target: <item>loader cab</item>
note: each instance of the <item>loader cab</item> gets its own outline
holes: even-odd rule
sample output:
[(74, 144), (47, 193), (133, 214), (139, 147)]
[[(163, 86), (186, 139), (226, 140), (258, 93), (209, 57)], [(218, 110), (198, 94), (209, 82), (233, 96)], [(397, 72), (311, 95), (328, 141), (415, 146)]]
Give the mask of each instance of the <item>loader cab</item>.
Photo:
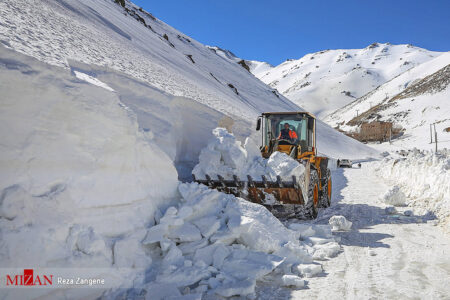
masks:
[[(287, 112), (283, 113), (264, 113), (258, 118), (257, 125), (257, 130), (262, 130), (262, 143), (261, 150), (263, 157), (268, 157), (275, 151), (283, 152), (297, 159), (310, 155), (315, 154), (315, 117), (309, 113), (303, 112)], [(286, 123), (289, 124), (289, 128), (297, 134), (297, 139), (293, 140), (279, 140), (280, 133)]]

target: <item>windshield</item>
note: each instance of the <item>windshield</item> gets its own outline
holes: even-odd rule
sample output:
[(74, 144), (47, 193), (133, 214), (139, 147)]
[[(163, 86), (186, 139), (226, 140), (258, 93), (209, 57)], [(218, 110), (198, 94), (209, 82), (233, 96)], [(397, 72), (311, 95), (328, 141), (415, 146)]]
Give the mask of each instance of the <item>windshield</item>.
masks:
[[(270, 141), (278, 140), (283, 139), (287, 136), (292, 138), (291, 141), (294, 144), (300, 145), (302, 149), (302, 152), (313, 146), (313, 119), (306, 115), (298, 114), (296, 115), (271, 115), (267, 117), (265, 126), (264, 131), (265, 131), (263, 145), (269, 145)], [(285, 127), (286, 122), (289, 126), (290, 129), (286, 130)], [(291, 131), (290, 135), (286, 134)]]

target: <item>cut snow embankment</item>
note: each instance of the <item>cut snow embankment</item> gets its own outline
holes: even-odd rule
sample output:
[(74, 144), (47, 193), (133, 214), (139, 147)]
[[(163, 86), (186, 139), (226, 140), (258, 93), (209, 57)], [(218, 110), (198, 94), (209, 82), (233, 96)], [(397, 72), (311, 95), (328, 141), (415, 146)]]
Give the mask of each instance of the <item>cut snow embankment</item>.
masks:
[[(0, 258), (3, 268), (14, 268), (27, 266), (35, 268), (79, 268), (88, 267), (101, 272), (100, 268), (126, 268), (124, 272), (107, 272), (119, 276), (123, 274), (131, 281), (117, 281), (127, 286), (131, 285), (135, 277), (151, 263), (140, 243), (139, 232), (152, 225), (154, 213), (158, 207), (166, 206), (178, 199), (177, 184), (177, 172), (171, 160), (150, 137), (149, 133), (139, 130), (135, 115), (121, 103), (117, 94), (79, 80), (63, 69), (51, 66), (0, 47), (0, 89), (1, 93), (0, 120)], [(11, 298), (24, 298), (22, 289), (11, 289), (5, 292)], [(33, 296), (48, 293), (47, 289), (33, 290)], [(91, 289), (91, 297), (99, 296), (101, 290)], [(127, 249), (127, 255), (120, 256), (119, 249)]]
[(388, 157), (376, 164), (375, 170), (383, 177), (395, 184), (394, 188), (385, 195), (384, 200), (387, 204), (400, 205), (406, 204), (420, 210), (420, 213), (433, 212), (440, 220), (448, 221), (450, 214), (450, 151), (445, 149), (435, 153), (415, 149), (409, 153), (405, 158), (396, 158)]
[(265, 175), (269, 180), (276, 181), (277, 176), (287, 180), (292, 180), (293, 174), (299, 178), (304, 172), (304, 166), (284, 153), (278, 152), (273, 153), (269, 159), (265, 159), (261, 156), (261, 152), (251, 139), (247, 138), (244, 144), (236, 140), (235, 136), (223, 128), (217, 128), (213, 130), (214, 138), (208, 143), (207, 147), (202, 150), (199, 157), (199, 164), (194, 167), (193, 174), (198, 178), (204, 179), (207, 173), (212, 179), (217, 179), (218, 174), (226, 179), (233, 179), (233, 175), (237, 175), (240, 180), (247, 181), (247, 174), (256, 180), (261, 180), (261, 176)]

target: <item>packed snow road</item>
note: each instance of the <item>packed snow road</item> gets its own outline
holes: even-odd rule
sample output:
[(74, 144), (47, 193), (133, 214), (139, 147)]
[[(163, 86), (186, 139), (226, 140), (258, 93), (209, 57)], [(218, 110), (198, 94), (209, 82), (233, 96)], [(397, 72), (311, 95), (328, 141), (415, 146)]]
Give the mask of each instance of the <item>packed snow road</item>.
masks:
[(343, 250), (337, 257), (323, 262), (324, 276), (309, 279), (308, 289), (297, 290), (285, 295), (290, 298), (345, 299), (450, 299), (450, 237), (438, 226), (434, 226), (429, 216), (405, 216), (403, 212), (409, 208), (397, 208), (398, 214), (386, 214), (385, 205), (378, 198), (390, 188), (369, 167), (370, 163), (364, 163), (361, 169), (339, 169), (334, 172), (333, 202), (331, 207), (321, 212), (314, 223), (326, 224), (332, 215), (343, 215), (354, 224), (349, 232), (340, 232), (334, 233), (340, 237)]

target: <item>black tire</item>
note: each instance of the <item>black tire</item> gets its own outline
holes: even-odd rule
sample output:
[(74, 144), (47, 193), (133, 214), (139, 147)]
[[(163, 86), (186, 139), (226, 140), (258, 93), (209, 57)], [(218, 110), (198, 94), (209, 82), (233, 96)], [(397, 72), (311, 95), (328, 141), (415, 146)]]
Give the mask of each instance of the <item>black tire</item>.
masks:
[(330, 206), (331, 204), (331, 196), (332, 182), (331, 173), (329, 169), (327, 169), (325, 177), (325, 182), (323, 186), (322, 187), (320, 203), (319, 207), (322, 208), (326, 208)]
[(320, 199), (319, 198), (319, 180), (318, 175), (316, 170), (311, 169), (310, 174), (310, 179), (308, 189), (308, 199), (306, 200), (305, 207), (305, 217), (309, 219), (313, 219), (317, 218)]

